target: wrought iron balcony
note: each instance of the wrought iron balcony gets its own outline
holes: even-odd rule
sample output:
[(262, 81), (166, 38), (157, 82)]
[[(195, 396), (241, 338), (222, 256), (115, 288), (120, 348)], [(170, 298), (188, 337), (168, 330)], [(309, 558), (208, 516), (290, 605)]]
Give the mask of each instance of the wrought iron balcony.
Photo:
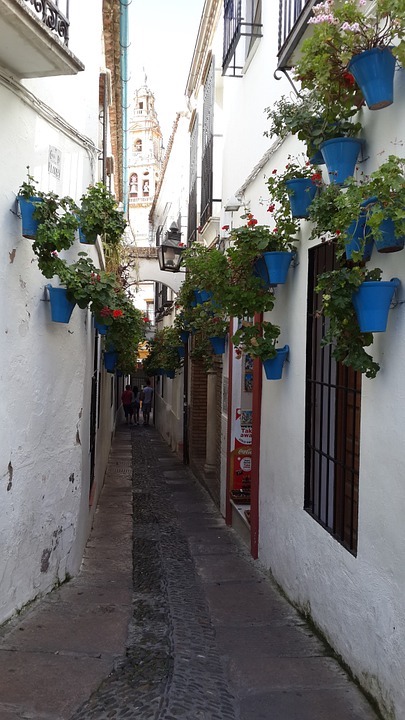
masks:
[(24, 0), (42, 19), (42, 21), (47, 28), (56, 33), (56, 35), (62, 39), (65, 45), (68, 45), (69, 33), (69, 0), (66, 0), (65, 7), (66, 15), (63, 15), (59, 8), (59, 0), (55, 0), (55, 3), (50, 0)]
[(278, 68), (285, 69), (292, 67), (294, 63), (294, 53), (307, 30), (308, 26), (308, 21), (312, 13), (312, 8), (321, 0), (279, 0), (279, 16), (278, 39)]
[(74, 74), (84, 69), (83, 65), (68, 48), (69, 34), (69, 0), (1, 0), (0, 9), (0, 64), (18, 77), (23, 78), (41, 77)]

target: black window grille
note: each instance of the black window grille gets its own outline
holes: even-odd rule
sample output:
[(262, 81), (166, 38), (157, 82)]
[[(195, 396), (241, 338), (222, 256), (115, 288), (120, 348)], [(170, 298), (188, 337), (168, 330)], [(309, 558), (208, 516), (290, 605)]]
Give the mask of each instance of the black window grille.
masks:
[(279, 0), (279, 24), (278, 29), (279, 67), (290, 67), (289, 60), (293, 51), (307, 28), (308, 20), (312, 13), (312, 7), (321, 0)]
[(201, 202), (200, 223), (202, 227), (212, 217), (213, 186), (213, 130), (214, 108), (215, 76), (215, 70), (214, 57), (212, 57), (210, 66), (207, 75), (204, 88), (202, 135), (202, 156), (201, 179)]
[(67, 47), (69, 39), (69, 0), (65, 0), (64, 4), (62, 3), (64, 15), (61, 10), (59, 0), (35, 0), (25, 0), (32, 10), (41, 16), (42, 21), (46, 27), (57, 35), (64, 43)]
[[(243, 0), (243, 5), (241, 0), (224, 0), (224, 32), (223, 47), (222, 70), (222, 75), (228, 74), (235, 77), (241, 77), (244, 63), (252, 47), (255, 38), (262, 36), (261, 12), (262, 0)], [(241, 52), (237, 52), (241, 37), (246, 37), (247, 41), (246, 48), (243, 48)]]
[(187, 233), (187, 239), (189, 245), (196, 239), (197, 229), (197, 178), (198, 174), (197, 170), (198, 154), (198, 116), (196, 114), (190, 137), (190, 163), (189, 186), (188, 218)]
[(306, 394), (305, 471), (305, 509), (347, 549), (355, 555), (357, 551), (360, 437), (361, 374), (333, 360), (331, 345), (321, 347), (321, 341), (327, 328), (327, 320), (319, 314), (322, 299), (315, 291), (317, 277), (320, 273), (334, 269), (336, 265), (333, 245), (323, 244), (309, 251)]

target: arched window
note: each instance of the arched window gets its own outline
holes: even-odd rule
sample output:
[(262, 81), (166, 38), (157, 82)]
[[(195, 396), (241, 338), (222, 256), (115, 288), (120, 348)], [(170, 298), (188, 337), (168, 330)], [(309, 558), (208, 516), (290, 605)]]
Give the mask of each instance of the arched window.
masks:
[(137, 139), (134, 144), (135, 152), (142, 152), (142, 141), (141, 139)]
[(149, 197), (149, 179), (144, 179), (142, 184), (143, 196), (147, 197), (148, 195)]
[(130, 177), (130, 196), (135, 197), (139, 196), (138, 195), (138, 175), (134, 172)]

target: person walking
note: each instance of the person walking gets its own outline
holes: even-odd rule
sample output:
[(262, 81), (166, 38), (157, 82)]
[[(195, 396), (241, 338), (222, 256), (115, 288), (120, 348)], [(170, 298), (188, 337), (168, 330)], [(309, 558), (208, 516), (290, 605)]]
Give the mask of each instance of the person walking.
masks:
[(133, 393), (129, 384), (127, 384), (122, 394), (121, 398), (125, 415), (126, 424), (133, 424)]
[(137, 385), (132, 388), (134, 400), (133, 401), (133, 407), (134, 423), (135, 425), (139, 425), (140, 402), (140, 395)]
[(151, 384), (149, 379), (147, 378), (145, 386), (142, 391), (142, 401), (143, 425), (149, 425), (150, 411), (151, 411), (153, 395), (153, 389), (151, 388)]

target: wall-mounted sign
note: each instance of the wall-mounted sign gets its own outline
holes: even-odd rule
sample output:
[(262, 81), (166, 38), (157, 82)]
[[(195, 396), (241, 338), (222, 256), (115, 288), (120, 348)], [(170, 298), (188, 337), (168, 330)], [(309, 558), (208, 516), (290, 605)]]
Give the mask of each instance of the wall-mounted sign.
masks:
[(60, 180), (61, 174), (61, 165), (62, 155), (61, 151), (57, 148), (53, 146), (49, 146), (48, 159), (48, 173), (56, 178), (56, 179)]

